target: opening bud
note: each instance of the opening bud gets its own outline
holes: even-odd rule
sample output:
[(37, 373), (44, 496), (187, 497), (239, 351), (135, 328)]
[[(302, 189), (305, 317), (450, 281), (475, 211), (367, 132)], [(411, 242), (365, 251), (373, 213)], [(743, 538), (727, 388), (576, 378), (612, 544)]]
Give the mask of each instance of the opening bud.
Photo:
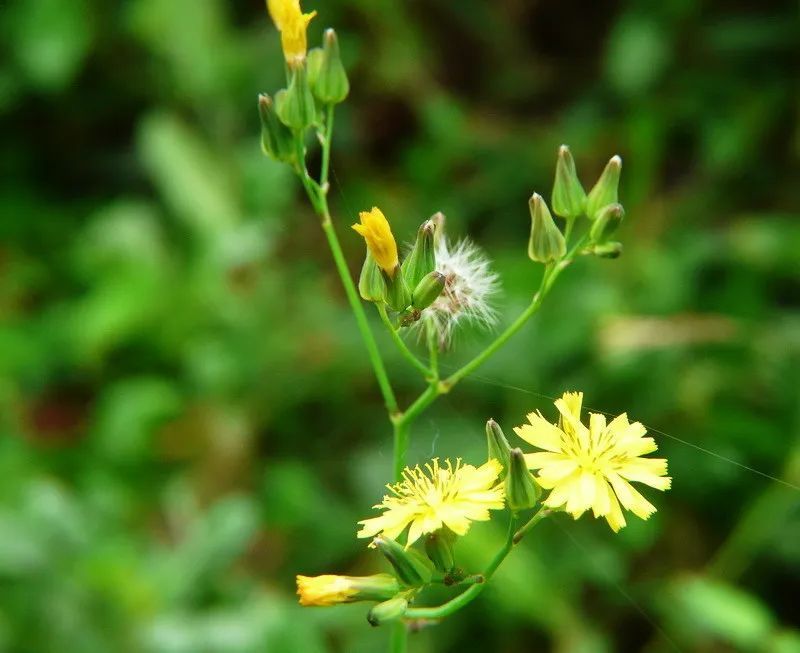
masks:
[(500, 478), (505, 477), (510, 463), (510, 446), (501, 428), (497, 422), (490, 418), (486, 424), (486, 430), (488, 449), (488, 459), (496, 459), (503, 467)]
[(386, 284), (381, 273), (381, 271), (371, 252), (368, 249), (361, 271), (358, 284), (359, 293), (363, 300), (373, 302), (383, 302), (386, 294)]
[(587, 196), (586, 213), (589, 218), (593, 220), (597, 218), (601, 209), (610, 204), (618, 203), (618, 187), (620, 178), (622, 162), (621, 158), (617, 154), (609, 160), (609, 161), (598, 180)]
[(425, 550), (428, 557), (434, 565), (437, 570), (444, 573), (448, 573), (452, 571), (455, 565), (454, 551), (453, 547), (455, 536), (448, 528), (443, 528), (427, 535), (425, 539)]
[(404, 595), (399, 595), (393, 598), (376, 605), (368, 612), (367, 619), (370, 624), (375, 627), (400, 619), (404, 615), (408, 605), (408, 600)]
[(258, 99), (258, 104), (261, 126), (261, 146), (264, 153), (274, 159), (285, 162), (290, 162), (294, 160), (295, 156), (291, 132), (278, 118), (272, 98), (265, 94), (259, 94)]
[(435, 241), (436, 225), (432, 220), (427, 220), (419, 227), (413, 248), (403, 262), (401, 267), (403, 275), (409, 287), (414, 288), (430, 273), (435, 270)]
[(411, 293), (400, 270), (400, 266), (396, 265), (393, 271), (390, 274), (381, 268), (381, 275), (385, 283), (386, 291), (384, 296), (384, 300), (390, 308), (398, 312), (404, 311), (411, 303)]
[(577, 176), (575, 164), (568, 146), (562, 145), (559, 150), (551, 199), (553, 211), (556, 215), (568, 219), (574, 219), (582, 215), (586, 208), (587, 196)]
[(536, 505), (540, 494), (539, 487), (528, 469), (522, 451), (518, 448), (510, 450), (510, 463), (505, 485), (507, 506), (513, 512), (529, 509)]
[(412, 307), (419, 311), (423, 310), (428, 307), (439, 297), (445, 286), (445, 276), (439, 272), (433, 271), (424, 277), (415, 288), (412, 294)]
[(325, 32), (323, 38), (323, 49), (313, 49), (308, 56), (309, 84), (314, 95), (322, 104), (338, 104), (346, 98), (349, 92), (349, 82), (343, 65), (341, 61), (337, 36), (334, 30), (329, 28)]
[(444, 213), (438, 210), (432, 217), (431, 215), (430, 221), (434, 223), (435, 228), (434, 239), (434, 247), (438, 246), (439, 241), (444, 234), (445, 230), (446, 217)]
[(566, 254), (566, 242), (561, 232), (556, 225), (544, 200), (539, 194), (534, 193), (528, 202), (532, 221), (528, 252), (529, 258), (536, 262), (549, 263), (560, 259)]
[(276, 112), (282, 123), (294, 131), (303, 131), (315, 121), (315, 108), (314, 99), (308, 84), (307, 73), (305, 65), (291, 69), (291, 80), (288, 88), (283, 94), (276, 94)]
[(313, 577), (298, 575), (296, 579), (298, 596), (300, 604), (304, 606), (326, 606), (361, 601), (384, 601), (394, 596), (400, 591), (400, 587), (395, 577), (389, 574), (378, 574), (369, 576), (359, 577), (332, 575), (324, 575)]
[(621, 204), (615, 203), (603, 207), (599, 212), (590, 230), (590, 237), (593, 242), (598, 243), (604, 243), (614, 234), (620, 225), (624, 217), (625, 212)]
[(609, 242), (595, 245), (588, 251), (593, 254), (601, 258), (616, 259), (623, 253), (623, 247), (622, 243), (614, 241)]
[(373, 544), (384, 556), (392, 566), (398, 579), (403, 585), (413, 587), (419, 586), (429, 583), (432, 577), (432, 568), (426, 559), (413, 549), (406, 549), (394, 540), (380, 536), (373, 539)]

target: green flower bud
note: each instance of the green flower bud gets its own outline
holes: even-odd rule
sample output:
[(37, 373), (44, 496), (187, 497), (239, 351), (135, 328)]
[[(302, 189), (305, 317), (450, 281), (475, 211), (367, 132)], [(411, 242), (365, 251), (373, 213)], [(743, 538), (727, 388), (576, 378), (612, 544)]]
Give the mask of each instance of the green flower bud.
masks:
[(370, 251), (368, 249), (360, 275), (358, 285), (359, 292), (363, 300), (373, 302), (383, 302), (386, 294), (386, 285), (380, 269)]
[(294, 131), (302, 131), (315, 122), (315, 108), (314, 99), (308, 84), (306, 66), (300, 66), (292, 70), (290, 83), (288, 89), (279, 97), (276, 93), (276, 111), (278, 116), (283, 123)]
[(439, 297), (445, 286), (445, 276), (439, 272), (433, 271), (424, 277), (415, 288), (412, 294), (412, 307), (420, 311), (428, 307)]
[(261, 125), (261, 139), (262, 151), (267, 155), (279, 161), (290, 162), (296, 158), (291, 132), (278, 118), (272, 98), (265, 94), (259, 94), (258, 102)]
[(623, 248), (622, 242), (611, 241), (610, 242), (594, 245), (589, 251), (593, 254), (601, 258), (616, 259), (622, 254)]
[(498, 460), (503, 467), (501, 478), (505, 477), (507, 471), (510, 463), (510, 446), (499, 424), (492, 419), (486, 422), (486, 431), (488, 447), (488, 458)]
[(413, 587), (429, 583), (432, 577), (432, 569), (429, 562), (416, 551), (412, 549), (406, 549), (394, 540), (380, 536), (373, 539), (373, 544), (384, 556), (392, 566), (398, 578), (403, 585)]
[(603, 207), (599, 212), (590, 230), (590, 237), (593, 242), (598, 243), (604, 243), (616, 232), (624, 217), (624, 209), (621, 204), (615, 203)]
[(508, 507), (513, 513), (531, 508), (537, 503), (540, 493), (539, 487), (528, 469), (522, 451), (518, 448), (510, 450), (510, 463), (508, 473), (505, 480), (506, 502)]
[(405, 596), (399, 595), (393, 598), (376, 605), (368, 612), (367, 619), (370, 624), (375, 627), (397, 620), (403, 617), (408, 606), (408, 601)]
[(562, 145), (559, 150), (554, 183), (551, 199), (553, 211), (556, 215), (568, 219), (575, 219), (584, 213), (586, 206), (587, 196), (577, 176), (575, 164), (568, 146)]
[(436, 228), (435, 223), (431, 220), (427, 220), (418, 229), (416, 240), (412, 249), (401, 265), (403, 275), (409, 287), (414, 288), (421, 282), (423, 278), (435, 269), (435, 251), (434, 243)]
[(566, 254), (566, 243), (563, 235), (556, 225), (544, 200), (540, 195), (535, 192), (528, 202), (532, 221), (528, 252), (529, 258), (536, 262), (549, 263), (560, 259)]
[(391, 309), (400, 312), (406, 309), (411, 303), (411, 294), (403, 276), (400, 271), (400, 266), (396, 265), (391, 275), (381, 269), (381, 274), (386, 286), (386, 290), (384, 300)]
[(586, 215), (592, 220), (596, 219), (600, 210), (604, 207), (618, 202), (618, 188), (622, 163), (621, 159), (617, 154), (609, 160), (609, 161), (598, 180), (587, 196)]
[(448, 528), (443, 528), (427, 535), (425, 539), (425, 550), (428, 557), (433, 563), (435, 568), (440, 572), (447, 573), (451, 571), (455, 566), (455, 562), (453, 546), (455, 535)]
[(338, 41), (334, 29), (327, 29), (324, 34), (322, 50), (315, 49), (309, 55), (309, 82), (314, 95), (322, 104), (338, 104), (346, 98), (349, 92), (349, 84), (346, 72), (340, 58)]

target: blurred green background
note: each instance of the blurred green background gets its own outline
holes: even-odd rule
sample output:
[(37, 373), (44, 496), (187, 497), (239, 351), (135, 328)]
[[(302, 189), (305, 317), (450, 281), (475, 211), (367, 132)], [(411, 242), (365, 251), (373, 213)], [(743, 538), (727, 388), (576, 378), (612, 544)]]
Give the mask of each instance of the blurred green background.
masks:
[[(256, 93), (276, 91), (284, 76), (278, 40), (260, 0), (11, 0), (0, 8), (0, 590), (0, 651), (194, 653), (384, 651), (388, 631), (367, 627), (364, 606), (301, 610), (294, 598), (294, 573), (372, 573), (382, 564), (353, 534), (391, 474), (391, 444), (379, 395), (320, 231), (290, 171), (260, 155)], [(477, 374), (423, 415), (413, 436), (411, 460), (460, 455), (475, 463), (484, 457), (483, 423), (491, 415), (509, 429), (566, 389), (583, 389), (589, 406), (616, 414), (624, 410), (653, 429), (675, 480), (671, 493), (649, 493), (660, 511), (647, 523), (636, 520), (618, 536), (595, 520), (549, 519), (513, 554), (480, 599), (446, 623), (412, 635), (410, 651), (698, 652), (741, 651), (796, 653), (800, 648), (800, 31), (797, 2), (787, 2), (436, 0), (308, 0), (305, 8), (320, 10), (309, 32), (314, 46), (325, 26), (337, 26), (353, 92), (337, 116), (332, 204), (352, 271), (358, 272), (364, 243), (347, 228), (359, 210), (379, 204), (407, 242), (422, 219), (442, 209), (452, 236), (469, 235), (487, 249), (504, 281), (498, 306), (506, 322), (526, 305), (540, 272), (525, 256), (529, 219), (525, 200), (535, 190), (549, 196), (557, 146), (570, 143), (586, 186), (613, 153), (623, 156), (624, 256), (616, 261), (583, 259), (560, 280), (541, 315)], [(479, 569), (503, 537), (500, 522), (477, 525), (457, 550), (462, 563)], [(381, 333), (397, 391), (405, 404), (420, 389), (419, 382)], [(488, 340), (486, 333), (462, 333), (442, 366), (451, 370)]]

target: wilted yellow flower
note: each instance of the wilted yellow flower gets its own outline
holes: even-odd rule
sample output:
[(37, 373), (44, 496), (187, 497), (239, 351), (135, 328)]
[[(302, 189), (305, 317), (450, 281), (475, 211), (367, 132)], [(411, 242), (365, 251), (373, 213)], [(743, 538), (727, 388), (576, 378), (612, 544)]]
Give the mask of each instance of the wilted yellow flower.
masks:
[(529, 423), (513, 429), (519, 436), (531, 444), (546, 451), (524, 455), (530, 469), (539, 470), (536, 478), (542, 487), (551, 491), (544, 504), (552, 508), (562, 508), (576, 519), (591, 508), (595, 517), (604, 517), (615, 532), (627, 524), (619, 504), (644, 520), (657, 510), (631, 485), (630, 481), (643, 483), (659, 490), (670, 489), (672, 479), (667, 476), (667, 459), (645, 458), (641, 457), (658, 449), (655, 440), (644, 436), (647, 429), (639, 422), (630, 423), (625, 413), (606, 423), (605, 415), (590, 413), (588, 429), (580, 420), (583, 393), (566, 393), (554, 403), (561, 414), (558, 425), (551, 424), (537, 412), (528, 414)]
[(352, 225), (353, 229), (363, 236), (370, 251), (378, 264), (388, 275), (393, 276), (398, 264), (398, 253), (397, 246), (388, 221), (380, 209), (374, 207), (369, 211), (363, 211), (359, 213), (361, 223)]
[(504, 488), (497, 480), (503, 466), (494, 458), (477, 468), (457, 460), (455, 466), (447, 459), (444, 467), (439, 464), (439, 458), (435, 458), (425, 466), (425, 470), (417, 466), (413, 469), (407, 467), (403, 473), (403, 480), (395, 484), (386, 485), (392, 495), (384, 496), (382, 502), (374, 507), (384, 511), (382, 515), (359, 522), (363, 526), (357, 537), (372, 537), (381, 533), (388, 538), (395, 539), (410, 525), (406, 546), (410, 546), (424, 534), (434, 532), (445, 526), (458, 535), (466, 534), (472, 521), (487, 521), (490, 517), (489, 511), (504, 508)]
[(324, 575), (313, 577), (299, 575), (296, 577), (297, 589), (300, 604), (304, 606), (329, 606), (338, 604), (364, 600), (382, 601), (390, 598), (396, 594), (400, 589), (397, 579), (389, 574), (376, 574), (371, 576), (357, 577), (334, 575)]
[(307, 27), (312, 18), (316, 15), (316, 11), (306, 14), (302, 13), (299, 0), (267, 0), (268, 11), (276, 27), (281, 34), (282, 47), (286, 61), (290, 64), (296, 64), (301, 63), (305, 60), (307, 48)]

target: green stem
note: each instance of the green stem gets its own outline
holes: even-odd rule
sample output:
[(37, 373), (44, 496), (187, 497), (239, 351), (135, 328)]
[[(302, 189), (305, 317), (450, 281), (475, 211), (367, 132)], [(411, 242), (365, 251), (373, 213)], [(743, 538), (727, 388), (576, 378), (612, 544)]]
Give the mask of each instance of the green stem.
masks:
[(480, 366), (499, 349), (524, 326), (527, 321), (537, 312), (552, 284), (570, 260), (566, 259), (558, 264), (548, 264), (545, 268), (540, 285), (531, 302), (524, 312), (518, 316), (516, 320), (488, 346), (470, 361), (442, 382), (443, 389), (446, 393), (457, 383)]
[(379, 303), (375, 304), (381, 319), (389, 332), (394, 343), (402, 355), (418, 370), (427, 378), (431, 376), (431, 372), (409, 349), (401, 337), (388, 316), (385, 305)]
[(405, 653), (407, 649), (407, 640), (408, 632), (406, 624), (402, 620), (395, 622), (392, 626), (390, 644), (390, 653)]
[(449, 601), (439, 606), (424, 608), (409, 608), (405, 613), (405, 619), (441, 619), (451, 615), (465, 606), (477, 597), (482, 591), (493, 575), (514, 547), (530, 529), (552, 512), (543, 505), (521, 529), (516, 530), (517, 519), (515, 515), (511, 517), (505, 543), (496, 554), (483, 573), (484, 582), (472, 585), (466, 590)]
[(320, 184), (324, 193), (327, 194), (329, 186), (328, 181), (332, 136), (334, 121), (334, 105), (330, 104), (325, 107), (325, 128), (322, 146), (322, 159), (320, 177)]
[[(332, 222), (325, 192), (310, 176), (305, 165), (305, 153), (301, 134), (295, 134), (295, 141), (298, 158), (298, 173), (311, 202), (321, 219), (321, 226), (324, 232), (349, 303), (365, 346), (381, 391), (387, 409), (391, 418), (399, 413), (399, 408), (376, 342), (370, 328), (364, 309), (347, 265), (339, 240)], [(323, 144), (323, 162), (329, 157), (330, 140), (328, 137)], [(328, 182), (323, 177), (323, 185)]]

